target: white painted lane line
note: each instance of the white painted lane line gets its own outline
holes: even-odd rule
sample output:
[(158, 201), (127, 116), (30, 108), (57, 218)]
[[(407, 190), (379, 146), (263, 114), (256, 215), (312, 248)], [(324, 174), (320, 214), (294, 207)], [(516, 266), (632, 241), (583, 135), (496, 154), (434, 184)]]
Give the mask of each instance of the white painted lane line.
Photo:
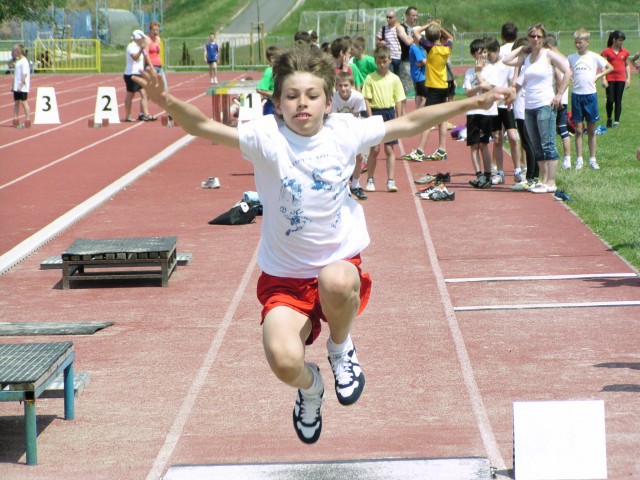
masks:
[(530, 304), (500, 305), (488, 305), (466, 306), (454, 307), (454, 311), (471, 311), (494, 310), (512, 310), (535, 309), (558, 308), (575, 308), (598, 307), (613, 307), (636, 306), (640, 306), (640, 300), (638, 301), (618, 301), (600, 302), (552, 303)]
[(185, 395), (181, 406), (150, 471), (147, 476), (147, 480), (159, 480), (162, 476), (185, 427), (204, 384), (217, 358), (218, 353), (230, 324), (240, 303), (245, 295), (248, 283), (257, 265), (259, 242), (247, 266), (233, 298), (226, 311), (223, 319), (196, 375), (188, 391)]
[(639, 276), (635, 273), (629, 273), (592, 274), (545, 275), (535, 276), (515, 276), (493, 277), (481, 277), (453, 278), (445, 279), (445, 283), (487, 282), (512, 281), (525, 281), (548, 280), (561, 280), (584, 279), (611, 278), (636, 278)]
[(96, 194), (72, 209), (4, 254), (0, 256), (0, 274), (3, 274), (47, 242), (91, 211), (96, 208), (165, 160), (196, 138), (188, 135), (180, 139)]
[[(421, 203), (422, 199), (414, 195), (414, 204), (421, 227), (430, 262), (436, 281), (448, 324), (454, 343), (463, 378), (470, 400), (485, 450), (492, 466), (499, 470), (507, 470), (506, 464), (500, 452), (479, 388), (475, 379), (473, 368), (466, 347), (462, 333), (459, 326), (455, 312), (438, 259)], [(402, 162), (410, 185), (413, 184), (413, 178), (407, 162)]]

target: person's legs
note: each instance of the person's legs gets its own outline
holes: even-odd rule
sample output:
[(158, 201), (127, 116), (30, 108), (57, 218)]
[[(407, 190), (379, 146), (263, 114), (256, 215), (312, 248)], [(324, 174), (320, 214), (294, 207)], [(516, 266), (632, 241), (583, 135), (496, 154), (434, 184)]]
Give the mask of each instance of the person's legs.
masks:
[(380, 149), (380, 145), (376, 145), (370, 149), (370, 150), (367, 162), (367, 182), (365, 186), (365, 191), (369, 191), (371, 192), (375, 191), (374, 177), (377, 164), (377, 159)]
[(13, 116), (14, 120), (18, 121), (19, 119), (20, 103), (22, 102), (19, 100), (15, 100), (14, 103)]
[(626, 82), (614, 82), (613, 88), (614, 102), (614, 121), (613, 126), (616, 127), (620, 120), (622, 108), (622, 100), (624, 91), (626, 87)]
[(30, 117), (30, 108), (27, 100), (22, 100), (20, 103), (22, 107), (24, 114), (25, 119), (25, 123), (29, 121)]
[(543, 160), (540, 164), (542, 182), (546, 188), (546, 192), (555, 191), (556, 187), (557, 164), (558, 156), (555, 141), (555, 128), (556, 110), (550, 107), (546, 106), (540, 109), (537, 119), (538, 127), (543, 155)]
[(614, 86), (615, 82), (609, 82), (606, 91), (606, 105), (605, 103), (607, 118), (607, 126), (609, 129), (612, 125), (612, 118), (614, 103), (615, 103)]
[(590, 159), (596, 159), (596, 133), (595, 135), (596, 128), (596, 124), (592, 122), (587, 122), (587, 128), (588, 144)]
[(128, 91), (126, 92), (125, 101), (125, 107), (126, 119), (127, 119), (131, 118), (131, 113), (132, 103), (134, 95), (134, 92), (130, 92)]
[(580, 166), (576, 165), (577, 169), (581, 168), (582, 161), (583, 157), (583, 144), (584, 142), (583, 137), (583, 133), (584, 125), (582, 121), (575, 123), (575, 138), (576, 154), (577, 162)]
[(385, 144), (384, 149), (385, 149), (386, 159), (387, 183), (388, 191), (395, 192), (397, 191), (397, 186), (396, 188), (394, 178), (395, 166), (396, 158), (393, 144)]
[(141, 114), (148, 118), (149, 114), (148, 97), (145, 90), (141, 88), (140, 92), (140, 96), (141, 96), (140, 102)]

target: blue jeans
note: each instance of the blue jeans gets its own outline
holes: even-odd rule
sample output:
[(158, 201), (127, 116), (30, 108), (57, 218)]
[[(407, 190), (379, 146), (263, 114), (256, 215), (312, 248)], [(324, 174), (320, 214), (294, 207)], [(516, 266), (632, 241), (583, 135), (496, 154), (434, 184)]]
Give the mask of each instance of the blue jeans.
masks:
[(556, 147), (555, 139), (556, 133), (556, 110), (550, 106), (543, 106), (538, 108), (525, 110), (525, 127), (530, 138), (531, 142), (531, 146), (535, 154), (536, 161), (547, 160), (557, 160), (559, 157)]

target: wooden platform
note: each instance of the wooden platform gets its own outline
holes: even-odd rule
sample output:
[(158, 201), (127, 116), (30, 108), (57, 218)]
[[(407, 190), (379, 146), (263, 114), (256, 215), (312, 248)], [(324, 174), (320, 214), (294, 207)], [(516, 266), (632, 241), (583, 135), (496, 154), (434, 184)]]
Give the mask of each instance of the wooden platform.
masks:
[[(63, 289), (70, 289), (70, 281), (85, 281), (131, 279), (160, 279), (162, 287), (167, 287), (169, 278), (177, 266), (177, 255), (176, 251), (177, 237), (143, 237), (139, 238), (100, 239), (77, 239), (62, 255), (63, 283)], [(98, 269), (89, 273), (88, 269)]]

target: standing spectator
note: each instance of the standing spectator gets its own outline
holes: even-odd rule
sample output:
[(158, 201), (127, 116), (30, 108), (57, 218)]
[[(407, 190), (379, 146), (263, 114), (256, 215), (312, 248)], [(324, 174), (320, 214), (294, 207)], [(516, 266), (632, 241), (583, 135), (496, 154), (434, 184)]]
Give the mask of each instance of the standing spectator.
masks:
[(140, 29), (133, 32), (132, 40), (126, 49), (126, 63), (124, 75), (124, 79), (126, 87), (125, 108), (126, 115), (125, 122), (133, 122), (137, 121), (131, 115), (132, 104), (136, 93), (140, 93), (140, 112), (138, 120), (145, 121), (154, 121), (157, 117), (149, 115), (148, 104), (148, 98), (145, 90), (132, 80), (133, 76), (139, 76), (144, 70), (146, 64), (150, 64), (148, 56), (147, 49), (149, 39)]
[(163, 42), (159, 35), (160, 29), (160, 23), (153, 21), (149, 23), (149, 44), (148, 49), (149, 59), (151, 64), (162, 79), (165, 88), (168, 92), (168, 86), (162, 60), (164, 51), (163, 48)]
[(374, 58), (370, 55), (366, 54), (366, 40), (363, 36), (358, 36), (353, 39), (351, 47), (352, 55), (352, 63), (358, 68), (360, 72), (365, 78), (371, 73), (377, 71), (377, 66)]
[(597, 80), (613, 71), (613, 66), (600, 55), (588, 50), (590, 35), (586, 29), (579, 29), (574, 34), (574, 40), (577, 52), (570, 54), (567, 58), (572, 70), (573, 85), (571, 99), (572, 116), (575, 124), (576, 164), (575, 168), (579, 171), (583, 166), (583, 121), (587, 122), (588, 147), (590, 156), (589, 164), (595, 171), (600, 169), (596, 160), (596, 136), (595, 132), (596, 124), (599, 120), (598, 104), (595, 84)]
[(210, 84), (218, 84), (217, 71), (219, 51), (219, 47), (216, 41), (215, 35), (212, 31), (209, 36), (209, 40), (204, 46), (204, 59), (206, 63), (208, 63), (209, 68)]
[(391, 56), (391, 62), (389, 70), (396, 75), (400, 74), (401, 59), (402, 51), (398, 37), (398, 30), (397, 28), (399, 24), (396, 17), (396, 12), (393, 10), (388, 10), (386, 16), (387, 24), (381, 27), (380, 31), (376, 34), (377, 45), (383, 45), (388, 48)]
[[(391, 59), (389, 49), (383, 45), (379, 45), (373, 54), (379, 70), (368, 75), (365, 81), (362, 92), (366, 102), (368, 116), (379, 115), (386, 121), (402, 116), (402, 101), (405, 97), (401, 82), (398, 76), (390, 71)], [(387, 159), (387, 191), (397, 193), (398, 189), (394, 181), (395, 161), (394, 145), (398, 143), (397, 139), (384, 143), (384, 149)], [(364, 191), (371, 192), (375, 191), (374, 177), (380, 145), (376, 145), (370, 149), (367, 165), (368, 178)]]
[(400, 43), (401, 51), (401, 61), (399, 75), (405, 92), (405, 96), (409, 94), (413, 87), (413, 83), (411, 75), (411, 66), (409, 58), (410, 49), (414, 42), (412, 29), (416, 24), (418, 17), (418, 11), (416, 6), (409, 6), (405, 12), (405, 22), (397, 24), (396, 31)]
[[(433, 21), (426, 25), (413, 28), (413, 36), (418, 38), (420, 45), (427, 51), (426, 76), (426, 83), (427, 91), (426, 106), (435, 105), (447, 102), (449, 94), (449, 85), (447, 79), (447, 70), (446, 65), (451, 53), (453, 36), (437, 22)], [(446, 145), (447, 123), (443, 122), (438, 127), (439, 138), (437, 150), (433, 154), (426, 156), (427, 160), (447, 160)], [(429, 136), (429, 130), (422, 134), (419, 145), (420, 150), (424, 150)], [(420, 37), (423, 31), (426, 38)]]
[[(503, 57), (509, 54), (513, 48), (514, 43), (518, 37), (518, 27), (512, 22), (510, 21), (503, 24), (501, 28), (501, 37), (502, 43), (500, 47), (500, 55)], [(515, 77), (514, 82), (511, 86), (515, 86)]]
[(606, 91), (606, 100), (607, 128), (618, 127), (622, 109), (622, 99), (625, 88), (629, 87), (631, 80), (630, 67), (628, 60), (630, 56), (630, 52), (623, 47), (623, 43), (626, 38), (624, 33), (618, 30), (610, 32), (607, 43), (607, 48), (601, 52), (601, 56), (605, 58), (613, 67), (613, 71), (604, 77), (602, 84)]
[(272, 45), (267, 48), (265, 54), (269, 65), (264, 72), (256, 87), (257, 93), (261, 95), (265, 100), (263, 107), (263, 115), (267, 115), (275, 113), (275, 107), (272, 100), (274, 87), (274, 81), (272, 68), (276, 58), (280, 53), (279, 47)]
[[(25, 128), (30, 120), (30, 110), (28, 102), (28, 94), (30, 90), (30, 67), (29, 62), (25, 55), (25, 48), (23, 44), (17, 43), (12, 47), (12, 58), (14, 62), (14, 73), (12, 89), (14, 102), (13, 119), (17, 123), (16, 127), (19, 129)], [(20, 107), (22, 107), (24, 115), (24, 123), (19, 123)]]
[[(425, 74), (426, 58), (426, 53), (423, 48), (419, 45), (419, 40), (414, 36), (414, 45), (411, 46), (409, 54), (411, 69), (411, 74), (414, 85), (415, 97), (415, 108), (418, 109), (424, 105), (427, 97), (427, 88), (425, 85), (426, 78)], [(421, 162), (425, 160), (426, 156), (422, 148), (419, 146), (409, 153), (401, 156), (404, 160), (411, 161)]]
[[(540, 171), (540, 183), (529, 188), (532, 193), (552, 193), (557, 190), (556, 183), (558, 156), (555, 139), (556, 110), (561, 106), (563, 92), (568, 88), (571, 77), (571, 70), (564, 60), (564, 57), (543, 46), (546, 36), (546, 30), (543, 24), (535, 23), (527, 30), (527, 37), (529, 45), (515, 49), (502, 60), (506, 65), (524, 66), (523, 86), (526, 90), (525, 97), (525, 127), (530, 137)], [(556, 84), (555, 69), (559, 69), (563, 74), (560, 83)]]

